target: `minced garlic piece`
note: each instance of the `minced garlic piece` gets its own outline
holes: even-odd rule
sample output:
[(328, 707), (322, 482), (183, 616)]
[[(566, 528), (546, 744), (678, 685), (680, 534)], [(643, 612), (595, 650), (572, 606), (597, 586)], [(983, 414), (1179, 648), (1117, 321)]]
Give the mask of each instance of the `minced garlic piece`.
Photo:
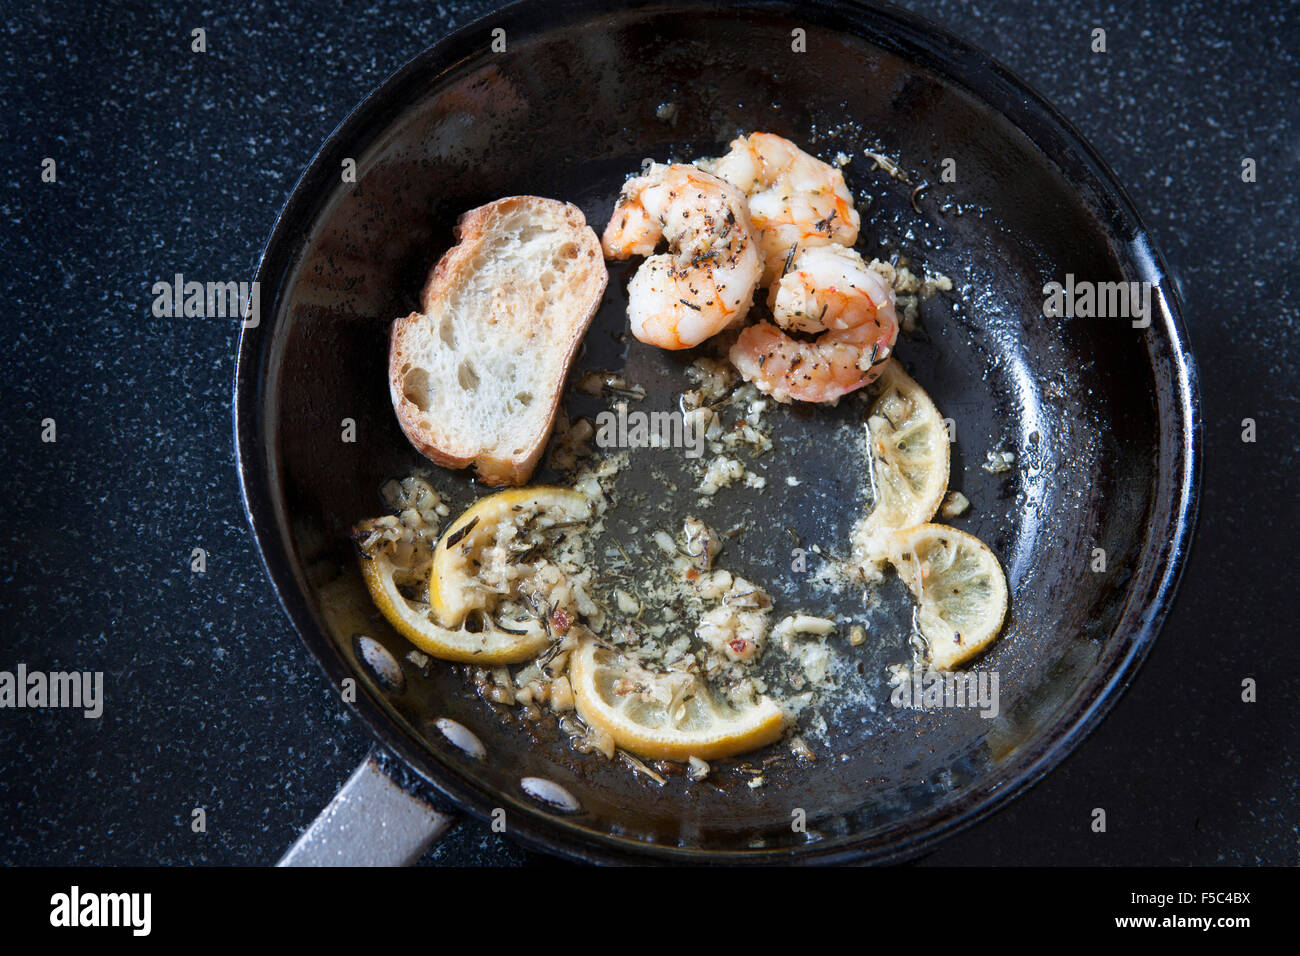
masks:
[(951, 491), (947, 495), (941, 507), (941, 513), (943, 517), (951, 519), (959, 516), (967, 511), (970, 505), (969, 499), (959, 491)]
[(998, 450), (988, 452), (986, 456), (986, 462), (980, 467), (989, 474), (1000, 474), (1010, 471), (1015, 461), (1015, 453), (1007, 451)]

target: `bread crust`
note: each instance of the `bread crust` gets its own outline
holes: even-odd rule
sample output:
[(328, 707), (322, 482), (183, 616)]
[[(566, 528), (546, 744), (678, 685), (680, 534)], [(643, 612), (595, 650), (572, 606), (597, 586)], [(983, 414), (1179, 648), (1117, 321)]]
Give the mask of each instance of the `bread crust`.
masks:
[[(555, 421), (566, 378), (587, 329), (598, 308), (608, 279), (599, 241), (580, 210), (571, 204), (534, 196), (506, 197), (468, 211), (459, 218), (455, 231), (457, 242), (434, 264), (420, 295), (420, 310), (394, 321), (390, 334), (388, 375), (391, 400), (399, 424), (410, 443), (423, 455), (443, 467), (459, 469), (473, 466), (479, 479), (490, 485), (520, 485), (528, 481), (540, 459)], [(562, 353), (558, 380), (547, 383), (547, 407), (542, 427), (518, 454), (503, 455), (485, 446), (484, 435), (454, 434), (432, 422), (403, 392), (403, 368), (418, 363), (409, 348), (408, 337), (420, 326), (440, 297), (455, 287), (479, 251), (480, 240), (489, 235), (493, 220), (521, 205), (530, 216), (544, 217), (560, 224), (561, 242), (575, 243), (588, 268), (576, 290), (580, 307), (567, 315), (542, 314), (539, 319), (554, 336), (546, 345)]]

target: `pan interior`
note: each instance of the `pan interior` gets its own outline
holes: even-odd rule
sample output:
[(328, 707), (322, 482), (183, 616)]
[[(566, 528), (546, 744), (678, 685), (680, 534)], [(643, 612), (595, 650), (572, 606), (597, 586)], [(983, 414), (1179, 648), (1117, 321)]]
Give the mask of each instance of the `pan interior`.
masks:
[[(1042, 286), (1069, 273), (1099, 282), (1137, 277), (1068, 178), (996, 111), (882, 43), (775, 15), (701, 9), (689, 17), (637, 10), (511, 36), (508, 54), (465, 48), (452, 68), (432, 58), (408, 71), (316, 161), (334, 179), (342, 158), (357, 159), (357, 182), (329, 186), (302, 221), (301, 244), (280, 286), (266, 342), (266, 453), (287, 538), (321, 633), (333, 636), (332, 652), (417, 746), (416, 767), (475, 806), (550, 817), (519, 788), (522, 776), (546, 777), (567, 787), (584, 809), (558, 819), (573, 832), (668, 847), (773, 851), (819, 841), (887, 839), (919, 821), (951, 815), (996, 786), (1008, 761), (1055, 733), (1063, 714), (1097, 692), (1105, 663), (1126, 652), (1127, 636), (1116, 632), (1155, 498), (1161, 427), (1148, 341), (1122, 319), (1044, 319)], [(723, 491), (708, 521), (749, 529), (730, 540), (721, 564), (769, 586), (778, 610), (835, 611), (872, 624), (867, 645), (850, 649), (843, 627), (831, 642), (855, 691), (855, 705), (831, 709), (815, 763), (801, 767), (780, 747), (748, 760), (763, 777), (726, 765), (701, 785), (675, 775), (662, 786), (600, 758), (574, 753), (549, 719), (534, 725), (478, 699), (453, 667), (415, 665), (365, 597), (346, 536), (349, 525), (382, 510), (378, 489), (387, 478), (423, 472), (457, 506), (484, 492), (463, 475), (431, 467), (405, 440), (394, 419), (386, 385), (386, 335), (392, 319), (412, 311), (428, 268), (449, 245), (458, 214), (500, 196), (527, 193), (573, 201), (599, 232), (625, 177), (647, 157), (682, 160), (724, 152), (731, 137), (754, 129), (779, 133), (824, 158), (847, 154), (846, 177), (864, 219), (859, 248), (867, 258), (903, 254), (956, 284), (924, 304), (917, 333), (902, 338), (896, 354), (956, 426), (951, 483), (974, 507), (952, 523), (991, 544), (1007, 571), (1013, 597), (1004, 637), (974, 666), (999, 676), (1000, 713), (990, 720), (971, 710), (913, 711), (890, 706), (885, 667), (907, 659), (907, 595), (892, 575), (875, 610), (865, 609), (860, 593), (815, 594), (789, 564), (795, 540), (841, 554), (866, 501), (859, 400), (812, 412), (778, 405), (768, 415), (781, 453), (754, 467), (769, 478), (765, 492)], [(626, 335), (625, 286), (633, 266), (617, 265), (577, 367), (621, 370), (651, 391), (645, 408), (665, 408), (684, 386), (684, 357), (644, 347)], [(669, 493), (650, 459), (621, 478), (624, 529), (672, 528), (658, 509)], [(405, 672), (399, 694), (380, 686), (357, 661), (353, 636), (362, 632), (389, 647)], [(441, 716), (461, 722), (483, 740), (488, 759), (474, 762), (450, 746), (434, 725)], [(979, 467), (993, 448), (1017, 454), (1012, 472), (992, 476)], [(905, 184), (874, 168), (864, 150), (898, 159), (912, 182)], [(568, 391), (571, 413), (588, 415), (606, 405)], [(695, 495), (683, 490), (676, 515), (701, 511)], [(794, 28), (806, 29), (807, 53), (790, 50)], [(659, 452), (664, 468), (680, 467), (680, 452)], [(345, 418), (355, 422), (355, 442), (340, 440)], [(955, 160), (956, 182), (941, 181), (946, 159)], [(806, 832), (790, 827), (796, 809), (807, 815)]]

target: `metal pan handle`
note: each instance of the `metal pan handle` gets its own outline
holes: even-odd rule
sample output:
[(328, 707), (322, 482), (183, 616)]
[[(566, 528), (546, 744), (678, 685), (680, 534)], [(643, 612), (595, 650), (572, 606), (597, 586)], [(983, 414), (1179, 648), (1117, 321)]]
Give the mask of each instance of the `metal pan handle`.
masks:
[(366, 758), (325, 808), (276, 865), (287, 867), (357, 866), (405, 866), (414, 863), (430, 845), (447, 831), (454, 819), (395, 781), (391, 761), (376, 747)]

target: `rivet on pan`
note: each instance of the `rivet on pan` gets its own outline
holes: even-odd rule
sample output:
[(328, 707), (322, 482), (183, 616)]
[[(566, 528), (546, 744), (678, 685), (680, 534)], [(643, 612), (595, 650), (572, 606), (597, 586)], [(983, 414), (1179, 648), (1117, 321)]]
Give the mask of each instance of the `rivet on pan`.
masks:
[(405, 677), (400, 665), (387, 648), (374, 639), (362, 634), (355, 634), (353, 638), (357, 655), (381, 686), (390, 693), (401, 694), (405, 688)]
[(581, 804), (571, 793), (561, 786), (547, 779), (538, 777), (523, 777), (520, 782), (523, 791), (536, 800), (566, 812), (576, 812), (581, 810)]
[(482, 760), (486, 757), (486, 749), (477, 736), (461, 724), (449, 718), (442, 717), (435, 720), (435, 725), (445, 738), (455, 747), (473, 759)]

